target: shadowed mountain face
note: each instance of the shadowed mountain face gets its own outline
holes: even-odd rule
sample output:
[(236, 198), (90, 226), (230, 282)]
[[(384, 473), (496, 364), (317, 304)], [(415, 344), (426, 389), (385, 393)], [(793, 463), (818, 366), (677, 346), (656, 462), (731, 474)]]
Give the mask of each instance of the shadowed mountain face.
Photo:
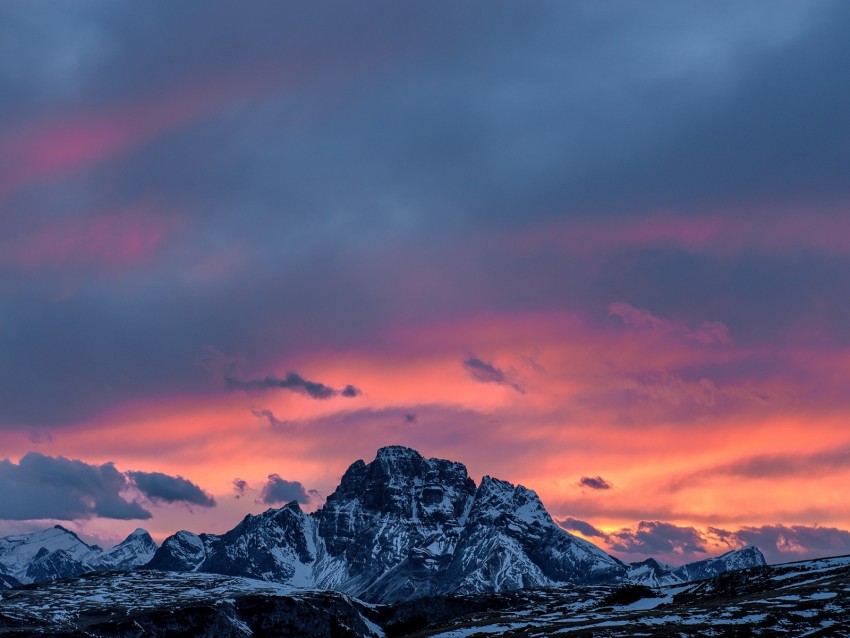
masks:
[[(182, 531), (167, 539), (146, 567), (160, 570), (206, 572), (255, 578), (303, 587), (337, 590), (373, 602), (392, 602), (442, 594), (492, 592), (569, 583), (584, 584), (641, 581), (645, 571), (623, 563), (592, 544), (566, 532), (552, 520), (534, 491), (486, 476), (477, 488), (463, 464), (439, 459), (428, 459), (405, 447), (393, 446), (380, 449), (371, 464), (358, 460), (350, 466), (322, 509), (308, 515), (301, 511), (296, 501), (256, 516), (248, 516), (235, 528), (224, 535), (194, 534)], [(731, 567), (738, 568), (765, 564), (762, 555), (753, 548), (741, 554), (734, 552), (693, 570), (710, 576)], [(655, 583), (681, 583), (684, 577), (659, 564), (651, 573)]]

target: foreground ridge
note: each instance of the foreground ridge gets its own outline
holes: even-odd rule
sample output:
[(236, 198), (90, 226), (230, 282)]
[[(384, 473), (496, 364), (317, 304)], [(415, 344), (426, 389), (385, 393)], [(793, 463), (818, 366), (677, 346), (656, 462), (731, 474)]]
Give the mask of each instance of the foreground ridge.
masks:
[(95, 574), (3, 592), (0, 598), (0, 635), (102, 638), (177, 635), (208, 635), (242, 637), (264, 635), (288, 635), (321, 638), (338, 638), (503, 636), (543, 637), (552, 635), (625, 637), (655, 635), (673, 635), (682, 637), (723, 636), (847, 636), (850, 619), (850, 556), (728, 572), (703, 581), (653, 588), (637, 585), (581, 585), (423, 598), (387, 605), (367, 604), (338, 592), (301, 590), (271, 582), (212, 574), (141, 571)]

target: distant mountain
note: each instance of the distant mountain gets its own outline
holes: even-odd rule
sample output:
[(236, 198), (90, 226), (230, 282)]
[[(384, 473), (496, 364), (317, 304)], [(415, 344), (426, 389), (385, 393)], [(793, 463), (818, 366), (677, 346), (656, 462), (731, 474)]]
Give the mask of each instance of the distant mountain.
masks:
[(61, 526), (57, 525), (46, 530), (0, 538), (0, 590), (22, 584), (50, 581), (62, 578), (73, 578), (90, 572), (134, 568), (149, 562), (158, 548), (146, 530), (137, 529), (120, 544), (109, 550), (105, 551), (98, 546), (85, 543), (73, 532)]
[(759, 549), (754, 546), (746, 546), (746, 547), (728, 552), (718, 557), (710, 558), (700, 561), (687, 564), (673, 570), (671, 574), (681, 582), (687, 582), (701, 580), (714, 577), (725, 572), (766, 565), (766, 561)]
[(663, 564), (652, 558), (647, 559), (641, 562), (631, 563), (627, 572), (627, 580), (652, 587), (685, 583), (711, 578), (723, 573), (738, 570), (764, 566), (766, 562), (761, 552), (755, 546), (747, 546), (739, 549), (730, 551), (720, 556), (686, 564), (678, 567)]
[(182, 531), (166, 539), (146, 567), (159, 570), (205, 572), (262, 579), (301, 587), (335, 590), (369, 601), (388, 603), (426, 596), (487, 592), (556, 585), (631, 582), (662, 584), (680, 582), (687, 573), (713, 575), (727, 569), (764, 565), (764, 559), (754, 547), (695, 564), (688, 573), (653, 561), (628, 565), (559, 527), (551, 518), (534, 491), (486, 476), (477, 487), (462, 464), (440, 459), (427, 459), (408, 447), (392, 446), (380, 449), (371, 464), (358, 460), (347, 469), (338, 487), (321, 509), (306, 515), (295, 502), (246, 518), (223, 536)]
[(144, 568), (178, 572), (197, 572), (247, 577), (296, 587), (336, 591), (372, 602), (388, 603), (430, 596), (492, 592), (569, 584), (636, 583), (651, 586), (669, 585), (712, 577), (723, 572), (766, 564), (759, 550), (752, 546), (676, 568), (651, 559), (627, 565), (589, 542), (567, 532), (554, 522), (534, 491), (486, 475), (477, 487), (461, 463), (424, 457), (410, 448), (391, 446), (380, 449), (372, 463), (353, 462), (321, 509), (306, 515), (294, 501), (280, 508), (245, 517), (235, 528), (222, 535), (176, 532), (159, 547), (145, 530), (138, 529), (108, 551), (82, 541), (76, 534), (58, 525), (43, 531), (0, 538), (0, 589), (99, 572)]

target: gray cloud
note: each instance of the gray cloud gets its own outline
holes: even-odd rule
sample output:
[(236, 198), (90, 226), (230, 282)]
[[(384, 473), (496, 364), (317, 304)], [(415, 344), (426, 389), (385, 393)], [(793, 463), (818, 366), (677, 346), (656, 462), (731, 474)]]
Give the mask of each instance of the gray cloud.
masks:
[(585, 487), (596, 490), (610, 490), (613, 486), (609, 482), (600, 476), (590, 477), (585, 476), (580, 478), (579, 485)]
[(360, 396), (362, 393), (362, 391), (352, 385), (348, 384), (340, 391), (340, 395), (344, 397), (348, 397), (348, 398)]
[(557, 521), (561, 527), (569, 531), (576, 531), (587, 537), (607, 538), (606, 534), (589, 523), (572, 517), (568, 517), (564, 519)]
[(290, 372), (283, 378), (279, 378), (273, 375), (269, 375), (263, 378), (243, 380), (232, 376), (225, 376), (225, 383), (229, 388), (247, 391), (253, 391), (273, 389), (285, 389), (304, 394), (314, 399), (325, 400), (337, 396), (341, 396), (349, 398), (358, 396), (361, 392), (352, 385), (348, 385), (340, 391), (321, 383), (305, 379), (295, 372)]
[(754, 545), (760, 549), (769, 563), (774, 564), (798, 560), (850, 554), (850, 531), (838, 528), (815, 525), (781, 525), (746, 526), (733, 531), (711, 526), (704, 531), (688, 526), (681, 526), (661, 521), (642, 521), (634, 527), (626, 528), (607, 534), (585, 521), (568, 516), (557, 524), (569, 531), (576, 531), (587, 537), (598, 538), (614, 552), (623, 554), (627, 560), (641, 559), (648, 556), (660, 556), (665, 560), (683, 563), (705, 558), (711, 546), (724, 545), (731, 549), (738, 549), (747, 545)]
[(248, 488), (248, 484), (245, 480), (238, 478), (234, 478), (232, 482), (233, 489), (235, 493), (235, 498), (239, 499), (245, 494)]
[(47, 518), (67, 520), (96, 517), (120, 519), (151, 519), (151, 513), (135, 501), (128, 501), (122, 494), (132, 485), (126, 475), (118, 471), (112, 462), (98, 466), (62, 457), (49, 457), (36, 452), (30, 452), (21, 458), (17, 464), (7, 459), (0, 461), (0, 490), (5, 496), (0, 501), (0, 519), (21, 520)]
[(837, 449), (807, 454), (789, 454), (757, 455), (740, 459), (735, 461), (701, 469), (680, 477), (668, 486), (669, 490), (676, 491), (707, 480), (713, 477), (726, 476), (755, 479), (796, 476), (820, 476), (839, 470), (850, 468), (850, 447), (841, 447)]
[(260, 498), (260, 502), (267, 504), (273, 504), (287, 503), (293, 500), (303, 504), (309, 503), (310, 497), (302, 484), (297, 481), (288, 481), (281, 478), (277, 473), (269, 474), (267, 483), (263, 486)]
[(692, 527), (681, 526), (659, 521), (641, 521), (635, 529), (622, 529), (609, 535), (606, 540), (614, 551), (629, 553), (637, 553), (649, 555), (674, 553), (683, 555), (702, 554), (706, 553), (705, 540), (699, 531)]
[(270, 427), (280, 427), (284, 426), (286, 422), (277, 418), (271, 410), (260, 408), (251, 408), (251, 413), (255, 416), (266, 421)]
[(463, 367), (465, 368), (472, 379), (482, 383), (491, 383), (510, 387), (520, 393), (524, 392), (523, 388), (513, 381), (506, 372), (492, 364), (473, 355), (462, 362)]
[(214, 498), (203, 491), (199, 486), (180, 476), (172, 476), (158, 472), (129, 471), (127, 475), (138, 490), (153, 502), (174, 503), (178, 502), (205, 507), (214, 507), (216, 503)]
[(755, 545), (762, 551), (769, 563), (779, 563), (802, 559), (850, 554), (850, 532), (836, 528), (819, 526), (795, 525), (767, 525), (756, 527), (745, 527), (733, 532), (715, 528), (709, 528), (709, 532), (734, 547), (745, 545)]

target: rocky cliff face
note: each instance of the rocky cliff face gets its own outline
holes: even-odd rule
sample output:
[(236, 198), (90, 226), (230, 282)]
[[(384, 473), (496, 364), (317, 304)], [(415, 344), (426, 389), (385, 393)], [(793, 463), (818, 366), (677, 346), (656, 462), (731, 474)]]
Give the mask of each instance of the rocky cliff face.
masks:
[(347, 469), (336, 491), (329, 496), (323, 509), (306, 516), (295, 503), (245, 520), (225, 535), (198, 537), (183, 531), (165, 541), (148, 567), (248, 576), (303, 586), (341, 591), (371, 601), (389, 602), (431, 595), (493, 591), (571, 582), (580, 583), (607, 582), (625, 577), (627, 567), (595, 546), (564, 531), (550, 517), (534, 491), (486, 476), (477, 488), (462, 464), (439, 459), (426, 459), (412, 449), (394, 446), (380, 449), (374, 462), (357, 461)]

